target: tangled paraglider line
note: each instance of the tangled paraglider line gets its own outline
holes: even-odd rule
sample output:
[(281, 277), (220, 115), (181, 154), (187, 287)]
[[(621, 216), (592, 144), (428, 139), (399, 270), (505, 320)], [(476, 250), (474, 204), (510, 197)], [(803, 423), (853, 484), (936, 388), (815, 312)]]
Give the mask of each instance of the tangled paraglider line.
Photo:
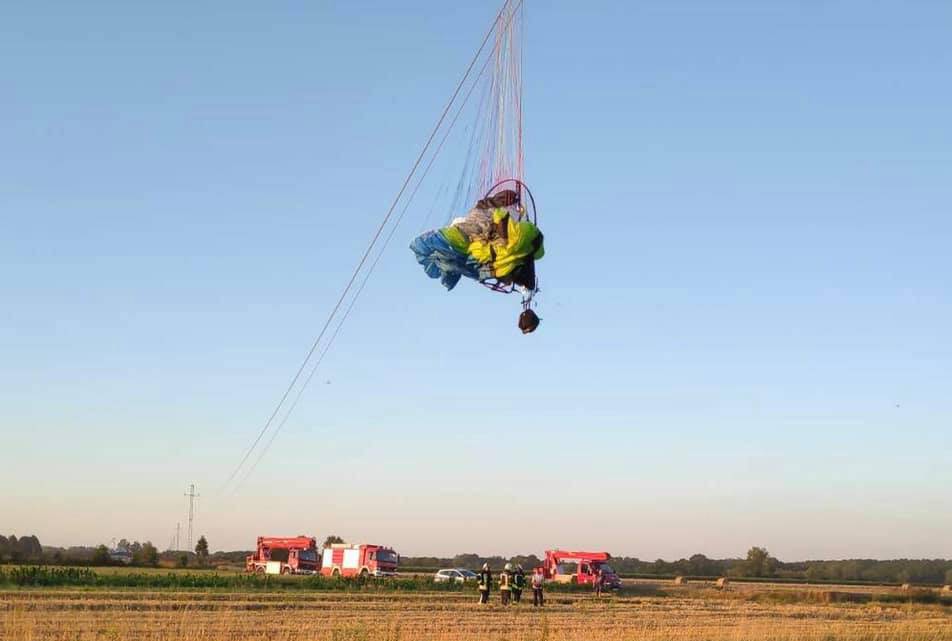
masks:
[[(381, 222), (376, 230), (302, 362), (268, 418), (235, 467), (220, 488), (220, 492), (226, 491), (246, 465), (265, 435), (269, 431), (297, 385), (320, 344), (354, 286), (395, 211), (445, 122), (460, 94), (473, 72), (493, 34), (497, 34), (497, 51), (499, 34), (507, 32), (510, 24), (524, 0), (506, 0), (490, 26), (466, 70), (456, 86)], [(389, 243), (421, 184), (429, 171), (477, 84), (493, 57), (489, 56), (481, 67), (437, 147), (395, 221), (378, 254), (367, 270), (361, 282), (308, 375), (298, 388), (297, 394), (254, 461), (241, 478), (231, 489), (236, 490), (251, 474), (263, 458), (297, 405), (302, 395), (337, 336)]]

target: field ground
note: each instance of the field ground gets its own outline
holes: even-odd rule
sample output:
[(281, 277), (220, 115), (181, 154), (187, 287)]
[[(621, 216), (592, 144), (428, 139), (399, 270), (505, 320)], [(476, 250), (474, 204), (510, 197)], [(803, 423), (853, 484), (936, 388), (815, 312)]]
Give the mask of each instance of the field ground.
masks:
[(597, 600), (588, 593), (551, 593), (546, 607), (539, 611), (527, 603), (503, 609), (495, 592), (492, 606), (478, 606), (474, 593), (298, 592), (52, 588), (0, 590), (0, 639), (7, 641), (121, 641), (240, 641), (249, 640), (410, 641), (420, 640), (603, 641), (621, 639), (656, 641), (952, 641), (952, 605), (905, 602), (839, 602), (830, 589), (776, 591), (770, 587), (746, 585), (717, 592), (704, 584), (681, 586), (644, 582), (626, 589), (626, 593)]

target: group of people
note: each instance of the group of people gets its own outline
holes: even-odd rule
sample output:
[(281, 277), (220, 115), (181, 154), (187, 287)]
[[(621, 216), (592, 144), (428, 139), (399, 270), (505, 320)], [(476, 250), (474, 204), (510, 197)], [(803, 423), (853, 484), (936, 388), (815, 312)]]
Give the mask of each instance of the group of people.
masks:
[[(544, 589), (545, 577), (542, 567), (537, 567), (528, 579), (522, 566), (517, 564), (514, 568), (513, 563), (507, 563), (498, 578), (498, 587), (500, 591), (502, 605), (507, 606), (511, 603), (520, 603), (523, 591), (529, 584), (533, 592), (533, 607), (544, 607)], [(477, 587), (480, 594), (479, 600), (480, 604), (488, 604), (493, 582), (493, 577), (488, 562), (482, 566), (481, 572), (477, 576)]]

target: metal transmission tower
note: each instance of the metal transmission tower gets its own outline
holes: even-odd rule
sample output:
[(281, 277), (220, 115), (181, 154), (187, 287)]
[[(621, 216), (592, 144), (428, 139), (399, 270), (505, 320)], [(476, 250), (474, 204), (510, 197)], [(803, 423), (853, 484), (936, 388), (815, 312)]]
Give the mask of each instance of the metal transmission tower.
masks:
[(189, 490), (185, 495), (188, 499), (188, 517), (187, 538), (188, 552), (193, 551), (193, 531), (194, 509), (194, 502), (200, 495), (195, 492), (195, 485), (190, 483)]

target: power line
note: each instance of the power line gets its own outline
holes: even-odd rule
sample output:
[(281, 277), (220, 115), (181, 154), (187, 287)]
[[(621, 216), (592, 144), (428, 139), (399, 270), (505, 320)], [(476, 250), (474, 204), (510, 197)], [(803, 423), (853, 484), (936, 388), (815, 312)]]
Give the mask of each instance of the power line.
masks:
[[(500, 18), (512, 0), (506, 0), (490, 26), (461, 79), (457, 85), (388, 210), (331, 311), (317, 337), (312, 344), (305, 357), (271, 414), (248, 449), (222, 486), (222, 490), (229, 485), (243, 466), (268, 430), (304, 371), (319, 344), (354, 284), (367, 259), (374, 247), (437, 134), (471, 73), (491, 36), (496, 29)], [(515, 8), (522, 4), (520, 0)]]
[(420, 187), (428, 174), (470, 98), (480, 79), (487, 68), (491, 58), (487, 58), (451, 122), (446, 129), (444, 135), (403, 206), (380, 250), (366, 272), (363, 279), (321, 353), (297, 393), (289, 408), (250, 467), (235, 486), (235, 490), (245, 483), (262, 460), (297, 406), (305, 391), (334, 342), (388, 246)]

